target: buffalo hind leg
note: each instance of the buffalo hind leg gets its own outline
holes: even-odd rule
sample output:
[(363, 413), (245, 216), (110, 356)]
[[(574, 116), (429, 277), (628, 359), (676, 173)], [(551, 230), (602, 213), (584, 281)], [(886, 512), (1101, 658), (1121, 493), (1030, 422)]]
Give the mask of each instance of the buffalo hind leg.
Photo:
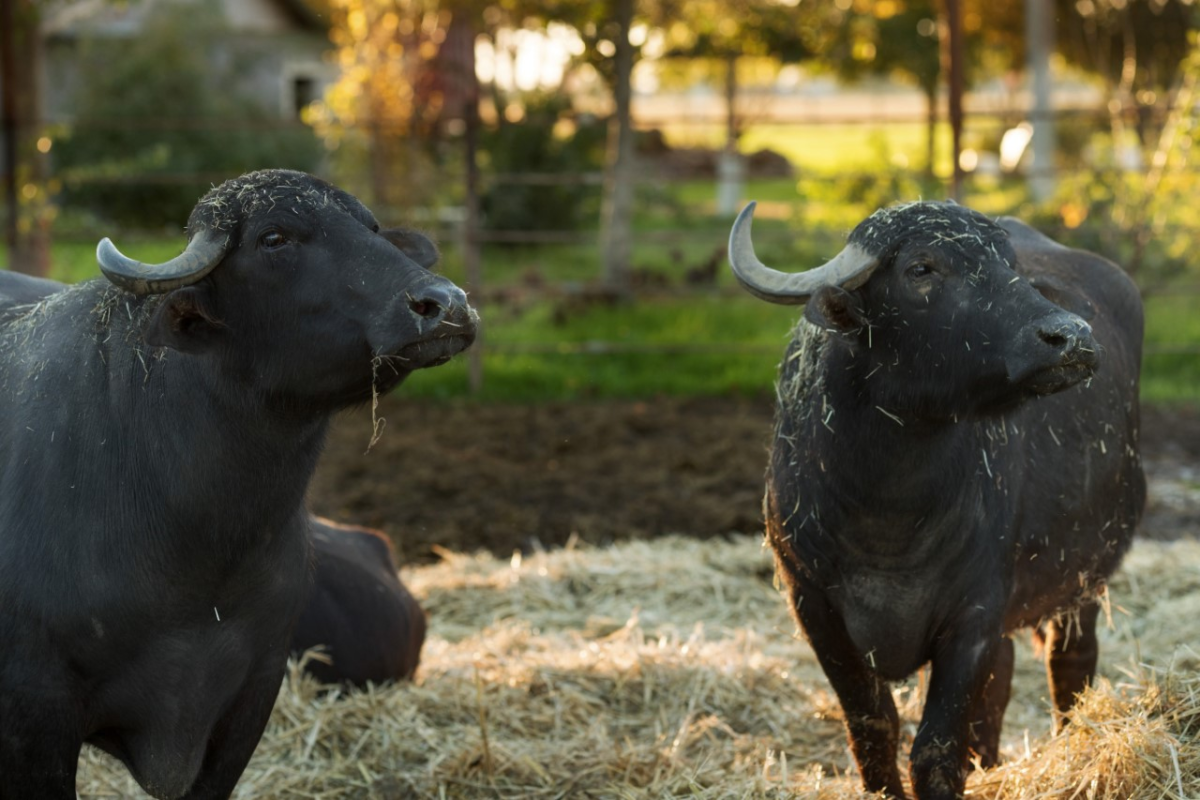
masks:
[(1010, 696), (1014, 662), (1014, 647), (1011, 638), (1004, 637), (996, 651), (993, 667), (976, 714), (971, 722), (970, 737), (970, 749), (977, 757), (982, 769), (989, 769), (999, 764), (999, 742), (1003, 719)]
[(1079, 607), (1078, 616), (1054, 619), (1043, 624), (1040, 633), (1045, 655), (1048, 683), (1055, 710), (1055, 731), (1059, 731), (1067, 721), (1067, 716), (1079, 694), (1091, 684), (1098, 660), (1098, 644), (1095, 630), (1099, 611), (1098, 603), (1090, 600)]
[(905, 795), (897, 760), (897, 748), (899, 736), (899, 717), (888, 685), (870, 670), (850, 638), (843, 621), (820, 594), (804, 594), (801, 603), (801, 592), (793, 590), (792, 595), (793, 608), (825, 674), (833, 687), (843, 709), (849, 742), (865, 786), (868, 791), (885, 793), (887, 797), (903, 800)]

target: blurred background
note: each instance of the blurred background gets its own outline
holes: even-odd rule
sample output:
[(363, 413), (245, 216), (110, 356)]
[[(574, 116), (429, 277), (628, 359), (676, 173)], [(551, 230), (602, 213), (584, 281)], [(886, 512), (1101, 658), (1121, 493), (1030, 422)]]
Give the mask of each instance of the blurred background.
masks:
[(447, 274), (469, 286), (488, 327), (471, 357), (413, 382), (411, 393), (515, 400), (761, 391), (768, 383), (795, 310), (768, 308), (741, 295), (726, 275), (724, 245), (732, 216), (748, 200), (757, 200), (756, 237), (764, 260), (783, 269), (803, 269), (834, 254), (852, 225), (880, 206), (899, 201), (953, 197), (990, 214), (1016, 214), (1066, 243), (1095, 250), (1121, 263), (1141, 285), (1150, 311), (1145, 386), (1147, 399), (1183, 399), (1200, 391), (1200, 319), (1190, 311), (1198, 298), (1195, 141), (1198, 7), (1181, 0), (485, 0), (0, 0), (4, 253), (6, 266), (69, 281), (95, 277), (94, 243), (107, 234), (143, 261), (178, 252), (191, 204), (212, 185), (252, 168), (287, 167), (315, 172), (359, 195), (385, 222), (423, 228), (438, 236)]

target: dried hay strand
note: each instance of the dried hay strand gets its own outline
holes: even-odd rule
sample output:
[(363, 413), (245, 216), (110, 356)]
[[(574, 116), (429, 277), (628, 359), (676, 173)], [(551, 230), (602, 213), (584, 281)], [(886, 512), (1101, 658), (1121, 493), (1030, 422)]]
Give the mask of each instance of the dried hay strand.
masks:
[[(772, 585), (772, 558), (752, 536), (705, 541), (668, 537), (599, 549), (572, 548), (503, 561), (486, 556), (444, 553), (441, 564), (403, 572), (405, 580), (430, 613), (430, 633), (417, 683), (348, 693), (323, 691), (293, 664), (280, 692), (270, 725), (234, 796), (241, 798), (562, 798), (796, 798), (838, 800), (866, 797), (848, 752), (838, 704), (806, 643), (796, 639), (783, 600)], [(1101, 630), (1101, 678), (1082, 700), (1067, 731), (1052, 737), (1045, 677), (1023, 637), (1004, 738), (1002, 767), (970, 778), (969, 796), (1000, 800), (1200, 797), (1200, 680), (1190, 643), (1200, 640), (1200, 615), (1183, 613), (1200, 601), (1200, 543), (1139, 541), (1112, 586), (1113, 629)], [(141, 797), (122, 767), (87, 747), (77, 783), (82, 798)], [(919, 719), (925, 681), (919, 677), (895, 689), (906, 754)]]
[(1200, 679), (1131, 671), (1130, 681), (1115, 685), (1104, 677), (1080, 699), (1064, 732), (1018, 759), (1001, 765), (976, 781), (970, 796), (1004, 800), (1121, 798), (1125, 800), (1186, 800), (1200, 796)]

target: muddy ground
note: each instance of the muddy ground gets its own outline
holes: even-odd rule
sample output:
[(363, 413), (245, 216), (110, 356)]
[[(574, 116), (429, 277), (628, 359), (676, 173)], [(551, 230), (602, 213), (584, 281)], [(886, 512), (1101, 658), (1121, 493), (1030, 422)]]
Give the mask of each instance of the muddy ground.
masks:
[[(373, 429), (369, 410), (344, 414), (336, 423), (309, 495), (314, 512), (344, 522), (381, 528), (394, 539), (401, 559), (412, 564), (435, 560), (438, 547), (464, 552), (485, 549), (505, 558), (515, 550), (560, 546), (572, 536), (600, 545), (620, 539), (682, 533), (704, 537), (761, 530), (760, 500), (772, 417), (771, 397), (666, 398), (644, 401), (502, 405), (419, 402), (404, 399), (402, 394), (382, 399), (378, 413), (388, 421), (380, 441), (364, 454)], [(1143, 408), (1143, 454), (1151, 489), (1142, 535), (1162, 539), (1200, 536), (1200, 408), (1152, 407)]]

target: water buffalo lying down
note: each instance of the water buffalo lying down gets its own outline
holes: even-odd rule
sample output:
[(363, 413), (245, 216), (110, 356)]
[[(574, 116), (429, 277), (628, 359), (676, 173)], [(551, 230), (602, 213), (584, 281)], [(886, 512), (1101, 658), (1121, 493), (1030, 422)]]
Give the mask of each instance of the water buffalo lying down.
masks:
[(899, 798), (905, 795), (897, 765), (898, 717), (887, 682), (904, 679), (928, 661), (932, 669), (925, 710), (909, 759), (912, 787), (920, 800), (961, 797), (970, 753), (993, 766), (1014, 663), (1010, 631), (1033, 626), (1044, 643), (1051, 695), (1060, 722), (1095, 671), (1097, 595), (1127, 549), (1143, 508), (1145, 485), (1138, 452), (1138, 384), (1143, 321), (1138, 291), (1119, 267), (1095, 255), (1061, 246), (1014, 219), (994, 221), (954, 203), (921, 202), (880, 210), (855, 227), (844, 250), (825, 266), (803, 273), (778, 272), (757, 261), (750, 240), (751, 205), (738, 219), (731, 234), (730, 263), (743, 286), (767, 302), (806, 305), (779, 371), (777, 417), (764, 500), (767, 534), (794, 613), (843, 706), (850, 743), (866, 787)]
[(9, 274), (0, 287), (0, 653), (0, 798), (74, 798), (78, 751), (88, 741), (121, 759), (147, 793), (159, 798), (228, 797), (262, 734), (281, 680), (293, 626), (306, 596), (310, 567), (308, 518), (302, 502), (332, 414), (394, 388), (414, 370), (442, 363), (472, 342), (477, 320), (460, 288), (428, 271), (438, 256), (430, 240), (407, 230), (382, 230), (370, 212), (351, 195), (303, 173), (264, 170), (226, 182), (200, 200), (187, 223), (187, 250), (163, 265), (147, 265), (125, 258), (105, 239), (97, 251), (106, 278), (46, 293), (47, 284)]
[(339, 525), (314, 516), (310, 521), (315, 559), (315, 580), (291, 639), (291, 652), (298, 656), (313, 647), (323, 647), (327, 661), (312, 659), (305, 662), (305, 669), (322, 683), (358, 686), (412, 678), (417, 666), (426, 631), (426, 619), (422, 608), (399, 579), (388, 539), (378, 531)]

